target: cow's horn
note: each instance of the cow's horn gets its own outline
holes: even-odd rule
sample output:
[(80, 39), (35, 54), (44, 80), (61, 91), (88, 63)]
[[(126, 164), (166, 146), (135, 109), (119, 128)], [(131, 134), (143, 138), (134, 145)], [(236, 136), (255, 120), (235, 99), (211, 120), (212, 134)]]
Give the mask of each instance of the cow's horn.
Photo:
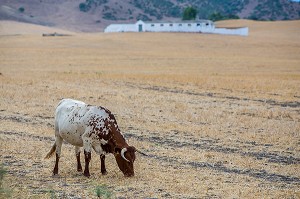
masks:
[(124, 156), (126, 155), (124, 155), (127, 150), (127, 148), (123, 148), (121, 151), (121, 157), (125, 160), (129, 162), (131, 162)]
[(136, 152), (137, 152), (145, 156), (149, 156), (147, 154), (137, 149), (136, 148)]

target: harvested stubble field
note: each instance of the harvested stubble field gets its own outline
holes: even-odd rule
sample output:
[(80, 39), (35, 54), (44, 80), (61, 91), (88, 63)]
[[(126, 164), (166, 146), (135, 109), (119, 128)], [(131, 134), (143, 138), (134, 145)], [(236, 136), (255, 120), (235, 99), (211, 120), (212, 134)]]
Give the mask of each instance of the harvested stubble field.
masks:
[[(221, 26), (230, 26), (239, 23), (250, 27), (250, 36), (246, 37), (197, 34), (124, 33), (116, 34), (75, 34), (65, 37), (45, 37), (33, 34), (0, 36), (0, 153), (1, 161), (8, 172), (4, 180), (5, 189), (11, 189), (12, 198), (96, 198), (95, 187), (99, 185), (107, 185), (114, 198), (300, 198), (300, 28), (300, 21), (277, 22), (228, 21), (222, 22)], [(138, 154), (135, 164), (135, 178), (125, 178), (118, 168), (112, 155), (106, 156), (108, 175), (101, 176), (99, 156), (92, 152), (91, 177), (87, 178), (76, 171), (76, 160), (73, 146), (64, 143), (60, 165), (59, 177), (51, 177), (55, 159), (43, 160), (54, 140), (54, 109), (61, 98), (74, 98), (91, 104), (105, 106), (115, 114), (120, 128), (130, 144), (150, 155), (146, 157)]]

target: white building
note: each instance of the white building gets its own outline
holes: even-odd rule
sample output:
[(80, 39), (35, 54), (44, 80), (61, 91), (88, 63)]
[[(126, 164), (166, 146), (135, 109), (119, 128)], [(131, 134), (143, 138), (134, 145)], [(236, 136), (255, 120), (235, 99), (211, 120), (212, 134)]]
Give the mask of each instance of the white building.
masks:
[(238, 35), (247, 36), (248, 34), (248, 27), (238, 28), (216, 28), (213, 22), (209, 20), (190, 21), (172, 22), (147, 22), (147, 23), (140, 20), (133, 24), (112, 24), (106, 27), (104, 31), (105, 32), (180, 32), (203, 33), (210, 33), (221, 34)]

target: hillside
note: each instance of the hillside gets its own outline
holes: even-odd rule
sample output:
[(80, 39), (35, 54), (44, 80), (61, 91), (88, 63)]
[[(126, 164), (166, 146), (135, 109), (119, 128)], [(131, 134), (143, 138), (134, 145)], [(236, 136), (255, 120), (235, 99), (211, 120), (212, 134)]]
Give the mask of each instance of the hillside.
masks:
[(233, 0), (170, 0), (126, 0), (122, 1), (112, 0), (50, 0), (46, 1), (40, 0), (2, 0), (0, 3), (0, 20), (12, 20), (49, 26), (53, 26), (74, 31), (87, 32), (92, 32), (101, 31), (109, 24), (119, 22), (120, 23), (134, 22), (139, 19), (146, 21), (169, 20), (181, 18), (184, 8), (191, 6), (195, 7), (198, 11), (199, 18), (207, 19), (214, 13), (218, 13), (224, 16), (233, 15), (244, 19), (267, 20), (292, 20), (300, 18), (300, 3), (292, 2), (285, 0), (264, 0), (260, 1), (256, 0), (241, 0), (237, 1)]
[(54, 32), (62, 34), (70, 35), (74, 35), (74, 33), (56, 28), (39, 25), (19, 22), (13, 21), (3, 20), (1, 21), (0, 22), (0, 36), (11, 35), (15, 35), (13, 36), (20, 35), (41, 35), (45, 33), (54, 33)]

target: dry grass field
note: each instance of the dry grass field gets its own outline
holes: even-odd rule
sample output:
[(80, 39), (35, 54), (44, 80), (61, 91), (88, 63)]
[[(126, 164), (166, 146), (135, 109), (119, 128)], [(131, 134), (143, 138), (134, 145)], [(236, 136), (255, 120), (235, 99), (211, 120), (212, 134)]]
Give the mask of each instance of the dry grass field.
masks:
[[(61, 37), (43, 37), (35, 32), (35, 27), (25, 34), (16, 34), (16, 28), (12, 34), (3, 33), (0, 37), (0, 150), (1, 162), (7, 171), (3, 184), (13, 198), (97, 198), (95, 188), (99, 185), (106, 185), (113, 198), (293, 198), (300, 198), (300, 21), (270, 22), (228, 21), (219, 23), (220, 26), (249, 26), (251, 34), (247, 37), (198, 34), (151, 33), (83, 34)], [(129, 143), (150, 155), (146, 157), (138, 154), (135, 164), (136, 175), (132, 178), (125, 178), (118, 168), (112, 155), (106, 156), (108, 175), (102, 176), (100, 170), (100, 158), (92, 152), (91, 177), (87, 178), (76, 171), (76, 160), (73, 146), (64, 143), (60, 165), (59, 177), (52, 177), (55, 158), (43, 160), (54, 140), (54, 109), (61, 98), (73, 98), (92, 104), (107, 107), (115, 114), (119, 125)]]

